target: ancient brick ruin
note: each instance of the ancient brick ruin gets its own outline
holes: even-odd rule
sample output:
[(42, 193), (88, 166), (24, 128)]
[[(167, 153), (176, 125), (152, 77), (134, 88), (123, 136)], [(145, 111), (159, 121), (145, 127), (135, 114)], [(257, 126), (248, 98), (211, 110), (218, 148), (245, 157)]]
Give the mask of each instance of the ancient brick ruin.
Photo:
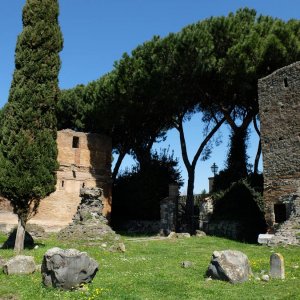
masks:
[[(59, 169), (57, 172), (57, 178), (56, 191), (48, 197), (42, 200), (39, 207), (38, 212), (35, 217), (30, 220), (29, 223), (37, 224), (42, 226), (49, 231), (56, 231), (66, 226), (71, 222), (74, 215), (80, 202), (80, 190), (83, 186), (87, 188), (94, 187), (98, 187), (103, 189), (103, 208), (102, 213), (109, 219), (111, 210), (111, 158), (112, 152), (111, 139), (103, 135), (88, 133), (77, 132), (67, 129), (58, 132), (57, 139)], [(3, 230), (8, 229), (15, 225), (17, 221), (16, 217), (7, 206), (7, 201), (0, 201), (0, 226)]]
[(261, 129), (261, 138), (263, 154), (264, 185), (265, 217), (270, 233), (275, 232), (274, 242), (278, 243), (280, 242), (294, 244), (299, 243), (300, 233), (300, 61), (278, 70), (263, 79), (259, 80), (259, 98)]
[(57, 175), (57, 183), (56, 190), (74, 194), (79, 196), (81, 188), (99, 187), (103, 189), (104, 195), (104, 206), (103, 211), (105, 215), (110, 214), (111, 210), (111, 147), (111, 139), (103, 135), (90, 133), (77, 132), (66, 129), (58, 132), (57, 140), (58, 152), (58, 161), (60, 165)]

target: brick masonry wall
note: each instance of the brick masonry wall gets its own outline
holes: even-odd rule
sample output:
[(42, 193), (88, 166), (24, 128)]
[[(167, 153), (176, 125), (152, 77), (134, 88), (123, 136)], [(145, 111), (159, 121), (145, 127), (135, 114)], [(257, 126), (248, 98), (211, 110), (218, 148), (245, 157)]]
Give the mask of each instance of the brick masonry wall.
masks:
[[(98, 187), (103, 189), (103, 215), (109, 219), (111, 211), (111, 156), (112, 152), (111, 139), (103, 135), (78, 132), (70, 130), (63, 130), (58, 132), (57, 141), (59, 169), (57, 172), (57, 178), (56, 191), (52, 194), (41, 201), (37, 214), (28, 222), (43, 226), (48, 231), (56, 231), (72, 222), (72, 218), (76, 212), (78, 206), (80, 202), (80, 187)], [(12, 225), (16, 224), (17, 220), (16, 216), (12, 214), (12, 209), (6, 199), (0, 199), (0, 225)], [(73, 137), (78, 139), (77, 145), (73, 144)]]
[(274, 231), (276, 227), (274, 208), (274, 204), (282, 203), (286, 205), (286, 209), (287, 219), (293, 218), (297, 219), (300, 212), (296, 199), (300, 198), (300, 62), (295, 63), (280, 69), (259, 81), (258, 86), (261, 128), (261, 137), (263, 157), (264, 183), (265, 217), (270, 231)]
[[(67, 129), (58, 132), (57, 142), (58, 148), (58, 160), (60, 167), (57, 173), (57, 190), (75, 194), (79, 196), (81, 186), (82, 187), (99, 187), (103, 189), (104, 193), (104, 207), (103, 212), (108, 218), (111, 211), (111, 156), (112, 150), (111, 139), (103, 135), (98, 134), (77, 132)], [(73, 141), (75, 137), (78, 142), (77, 146), (75, 148)]]

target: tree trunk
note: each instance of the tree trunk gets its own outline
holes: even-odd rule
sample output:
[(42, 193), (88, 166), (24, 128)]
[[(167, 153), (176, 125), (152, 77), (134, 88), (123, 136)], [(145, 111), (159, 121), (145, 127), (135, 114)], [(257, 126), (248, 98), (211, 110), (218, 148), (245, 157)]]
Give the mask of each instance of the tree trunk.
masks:
[(254, 174), (258, 174), (258, 166), (261, 154), (262, 149), (261, 144), (261, 140), (259, 140), (259, 142), (257, 152), (255, 159), (254, 166)]
[(186, 212), (186, 219), (188, 227), (190, 234), (194, 234), (194, 190), (195, 170), (197, 162), (203, 150), (209, 141), (225, 121), (225, 117), (218, 121), (215, 117), (216, 124), (207, 135), (200, 145), (193, 159), (192, 163), (189, 162), (187, 151), (185, 138), (182, 124), (183, 120), (183, 116), (178, 118), (178, 123), (176, 129), (179, 131), (182, 157), (188, 173), (188, 185), (187, 189)]
[(253, 117), (253, 121), (254, 127), (256, 131), (259, 138), (259, 142), (257, 152), (254, 163), (254, 174), (258, 174), (258, 166), (262, 150), (261, 144), (260, 131), (258, 127), (258, 126), (257, 122), (256, 117)]
[(244, 117), (241, 125), (237, 126), (234, 120), (231, 116), (231, 111), (223, 107), (221, 109), (226, 119), (232, 130), (230, 138), (230, 148), (227, 159), (227, 170), (230, 175), (228, 176), (232, 176), (232, 180), (236, 181), (247, 176), (248, 172), (247, 171), (247, 146), (246, 142), (247, 140), (248, 128), (251, 122), (251, 121), (255, 119), (255, 112), (251, 109), (248, 111), (246, 116)]
[(194, 182), (195, 178), (194, 169), (188, 172), (188, 182), (187, 191), (186, 210), (186, 217), (188, 228), (188, 230), (190, 234), (194, 234)]
[(122, 162), (126, 154), (125, 150), (124, 152), (121, 152), (118, 157), (117, 161), (113, 170), (112, 177), (113, 181), (115, 180), (117, 175)]
[(150, 162), (152, 158), (151, 151), (155, 138), (150, 138), (148, 142), (149, 143), (143, 144), (145, 145), (141, 144), (139, 145), (134, 147), (133, 150), (138, 161), (140, 166), (140, 170), (142, 170), (149, 165), (149, 161)]
[(18, 218), (18, 225), (15, 242), (14, 249), (15, 252), (20, 253), (24, 248), (25, 230), (25, 223), (19, 216)]

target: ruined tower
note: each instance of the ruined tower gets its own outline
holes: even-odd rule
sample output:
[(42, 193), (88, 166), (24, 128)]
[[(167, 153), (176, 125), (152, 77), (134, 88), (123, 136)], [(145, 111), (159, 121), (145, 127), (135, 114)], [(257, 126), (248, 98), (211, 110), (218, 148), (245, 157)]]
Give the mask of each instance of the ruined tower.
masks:
[(58, 131), (57, 136), (59, 170), (57, 172), (57, 181), (56, 190), (77, 195), (79, 196), (81, 187), (99, 187), (103, 189), (105, 201), (104, 206), (104, 215), (110, 214), (111, 208), (111, 164), (112, 159), (111, 139), (103, 135), (91, 133), (76, 132), (69, 129)]
[[(57, 231), (71, 223), (74, 215), (80, 202), (80, 188), (98, 187), (103, 189), (103, 215), (109, 219), (111, 210), (111, 171), (112, 151), (111, 138), (104, 135), (89, 133), (77, 132), (69, 129), (57, 131), (57, 138), (58, 158), (59, 168), (57, 172), (57, 176), (56, 191), (41, 201), (37, 213), (28, 223), (37, 224), (45, 228), (46, 231)], [(9, 201), (0, 197), (0, 230), (6, 231), (16, 225), (17, 217), (13, 214)]]
[(259, 80), (258, 87), (261, 128), (261, 139), (263, 155), (264, 185), (265, 216), (270, 232), (275, 232), (275, 240), (278, 242), (297, 244), (299, 240), (297, 238), (300, 233), (300, 62), (297, 62), (278, 70), (263, 79)]

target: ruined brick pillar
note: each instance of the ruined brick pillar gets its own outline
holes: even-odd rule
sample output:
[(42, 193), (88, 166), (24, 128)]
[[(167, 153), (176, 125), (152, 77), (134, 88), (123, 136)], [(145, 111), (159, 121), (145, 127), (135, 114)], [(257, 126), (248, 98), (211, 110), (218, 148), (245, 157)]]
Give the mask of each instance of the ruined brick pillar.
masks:
[(161, 226), (160, 233), (163, 235), (168, 235), (171, 231), (175, 232), (176, 230), (177, 214), (178, 203), (178, 199), (179, 193), (177, 184), (170, 184), (169, 187), (169, 196), (161, 201), (160, 206), (161, 222)]
[(261, 128), (261, 137), (263, 157), (264, 186), (265, 216), (270, 232), (281, 230), (281, 235), (290, 234), (298, 226), (300, 230), (300, 62), (295, 63), (280, 69), (268, 76), (259, 80), (258, 87)]

